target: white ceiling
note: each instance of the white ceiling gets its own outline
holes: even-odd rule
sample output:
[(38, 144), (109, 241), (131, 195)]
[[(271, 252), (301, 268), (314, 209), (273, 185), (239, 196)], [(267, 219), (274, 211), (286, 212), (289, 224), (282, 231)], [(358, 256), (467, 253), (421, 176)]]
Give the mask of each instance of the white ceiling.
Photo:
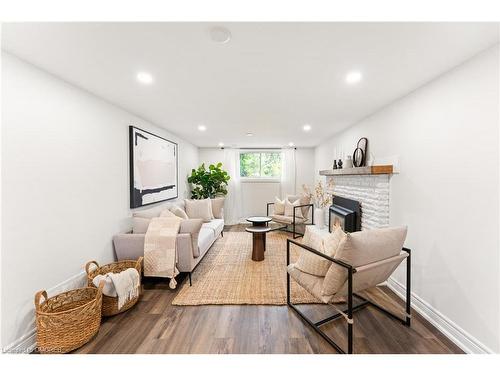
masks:
[[(342, 129), (356, 122), (499, 41), (498, 23), (211, 23), (3, 23), (2, 48), (60, 77), (132, 112), (200, 146), (211, 147), (222, 141), (227, 145), (261, 147), (282, 146), (292, 142), (297, 146), (313, 146)], [(209, 28), (223, 25), (233, 34), (230, 43), (216, 44), (210, 39)], [(345, 83), (345, 74), (353, 69), (360, 70), (365, 78), (358, 85), (350, 86)], [(139, 84), (135, 77), (138, 71), (148, 71), (154, 76), (154, 84), (147, 86)], [(304, 133), (301, 126), (306, 123), (312, 124), (312, 132)], [(208, 130), (203, 133), (196, 129), (202, 122)], [(244, 136), (248, 132), (254, 133), (253, 137)]]

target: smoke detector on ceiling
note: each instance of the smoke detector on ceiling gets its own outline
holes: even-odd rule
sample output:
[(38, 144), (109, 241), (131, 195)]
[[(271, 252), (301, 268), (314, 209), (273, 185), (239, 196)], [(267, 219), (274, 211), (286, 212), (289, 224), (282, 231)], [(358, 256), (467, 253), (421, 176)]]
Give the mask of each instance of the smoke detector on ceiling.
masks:
[(217, 27), (212, 27), (210, 30), (210, 36), (213, 42), (221, 44), (224, 44), (230, 41), (231, 37), (231, 33), (228, 29), (224, 27), (216, 26)]

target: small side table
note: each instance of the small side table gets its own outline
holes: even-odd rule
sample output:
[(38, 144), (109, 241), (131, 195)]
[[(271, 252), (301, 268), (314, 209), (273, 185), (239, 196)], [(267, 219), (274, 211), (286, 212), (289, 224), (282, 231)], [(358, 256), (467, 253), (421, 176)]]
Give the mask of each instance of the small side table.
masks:
[(252, 249), (252, 261), (264, 261), (264, 254), (266, 247), (266, 235), (271, 229), (269, 226), (253, 226), (245, 228), (246, 232), (252, 233), (253, 240)]
[(267, 225), (271, 220), (272, 222), (272, 218), (265, 216), (253, 216), (255, 217), (251, 217), (247, 218), (247, 221), (251, 223), (252, 223), (253, 226), (267, 226)]

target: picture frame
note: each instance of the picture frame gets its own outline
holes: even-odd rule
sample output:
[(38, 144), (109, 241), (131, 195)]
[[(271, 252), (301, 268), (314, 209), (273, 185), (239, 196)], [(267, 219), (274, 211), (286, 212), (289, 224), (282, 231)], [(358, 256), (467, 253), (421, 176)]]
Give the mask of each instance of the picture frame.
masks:
[(150, 132), (131, 125), (129, 128), (129, 157), (130, 179), (130, 208), (136, 208), (164, 201), (178, 198), (178, 144), (174, 142)]

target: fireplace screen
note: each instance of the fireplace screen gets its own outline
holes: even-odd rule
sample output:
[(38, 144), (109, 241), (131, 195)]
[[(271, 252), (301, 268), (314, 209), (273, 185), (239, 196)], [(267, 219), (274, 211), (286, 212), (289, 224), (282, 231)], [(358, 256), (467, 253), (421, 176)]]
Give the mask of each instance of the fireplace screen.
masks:
[(332, 212), (331, 215), (331, 223), (330, 232), (331, 232), (334, 226), (340, 226), (344, 231), (345, 229), (345, 218), (336, 214)]
[(332, 231), (335, 225), (339, 225), (344, 231), (349, 232), (359, 231), (361, 228), (361, 208), (359, 202), (346, 198), (334, 195), (332, 204), (329, 209), (329, 230)]

